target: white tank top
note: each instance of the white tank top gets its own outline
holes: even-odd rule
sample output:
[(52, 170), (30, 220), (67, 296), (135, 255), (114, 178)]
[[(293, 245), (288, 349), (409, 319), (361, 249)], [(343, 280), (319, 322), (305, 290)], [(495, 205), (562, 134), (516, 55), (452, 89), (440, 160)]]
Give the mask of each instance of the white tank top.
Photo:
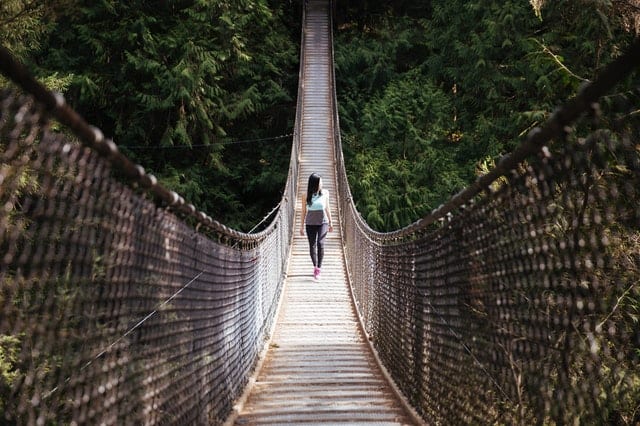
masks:
[(307, 212), (305, 222), (308, 225), (321, 225), (324, 223), (328, 223), (328, 219), (325, 213), (325, 209), (327, 205), (329, 195), (327, 190), (323, 190), (321, 194), (316, 194), (318, 193), (312, 195), (311, 205), (307, 205)]

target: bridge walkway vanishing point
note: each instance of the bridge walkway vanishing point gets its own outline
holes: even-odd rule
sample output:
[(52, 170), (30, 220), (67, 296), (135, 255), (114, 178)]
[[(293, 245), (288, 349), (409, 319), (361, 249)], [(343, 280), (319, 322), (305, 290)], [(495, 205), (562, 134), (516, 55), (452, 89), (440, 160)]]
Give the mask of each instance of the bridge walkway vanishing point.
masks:
[[(358, 321), (347, 280), (338, 219), (333, 145), (331, 64), (328, 7), (325, 1), (311, 1), (305, 22), (305, 51), (301, 146), (294, 235), (283, 298), (275, 330), (260, 371), (234, 424), (310, 423), (317, 422), (346, 424), (413, 424), (379, 368)], [(308, 177), (313, 171), (323, 176), (323, 187), (330, 192), (334, 231), (327, 236), (321, 280), (314, 282), (306, 236), (300, 235), (301, 201), (305, 196)]]
[[(637, 309), (640, 262), (637, 248), (640, 241), (640, 162), (637, 88), (616, 95), (600, 106), (597, 102), (640, 67), (640, 38), (548, 119), (491, 170), (431, 214), (405, 228), (380, 234), (367, 227), (351, 200), (342, 154), (335, 97), (329, 0), (309, 0), (303, 22), (299, 91), (291, 166), (276, 218), (264, 231), (246, 234), (229, 228), (200, 212), (120, 153), (116, 143), (88, 124), (59, 97), (45, 89), (0, 45), (0, 69), (29, 94), (0, 89), (0, 331), (0, 382), (0, 424), (164, 424), (471, 424), (640, 424)], [(301, 205), (310, 173), (319, 172), (331, 197), (334, 232), (329, 234), (320, 282), (313, 281), (306, 237), (301, 234)], [(73, 138), (52, 128), (51, 117), (73, 132)]]

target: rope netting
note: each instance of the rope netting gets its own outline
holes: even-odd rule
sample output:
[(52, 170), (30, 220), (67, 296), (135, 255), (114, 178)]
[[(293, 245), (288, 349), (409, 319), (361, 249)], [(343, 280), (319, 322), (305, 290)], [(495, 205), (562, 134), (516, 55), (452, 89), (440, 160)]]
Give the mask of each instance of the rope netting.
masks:
[[(640, 43), (636, 45), (526, 140), (495, 169), (432, 214), (402, 230), (381, 234), (370, 229), (354, 208), (342, 159), (338, 123), (335, 117), (341, 219), (349, 276), (363, 322), (387, 370), (419, 414), (432, 424), (508, 423), (637, 423), (640, 418), (640, 163), (638, 91), (606, 101), (598, 112), (595, 103), (639, 63)], [(120, 154), (114, 144), (81, 120), (61, 99), (45, 91), (3, 55), (1, 62), (29, 95), (4, 90), (0, 99), (0, 420), (18, 424), (208, 424), (223, 421), (243, 388), (274, 318), (291, 237), (294, 211), (298, 140), (294, 138), (289, 176), (282, 201), (272, 223), (261, 233), (247, 234), (228, 229), (197, 210)], [(64, 124), (61, 132), (52, 120)]]
[[(640, 84), (624, 94), (602, 96), (631, 73), (640, 65), (640, 42), (636, 42), (628, 53), (611, 64), (596, 81), (583, 88), (578, 96), (563, 106), (492, 171), (431, 214), (404, 229), (389, 233), (376, 233), (362, 220), (352, 201), (342, 160), (338, 162), (346, 258), (351, 282), (361, 316), (380, 358), (402, 392), (429, 424), (638, 424), (640, 420), (640, 187)], [(337, 153), (341, 155), (340, 136), (336, 133)]]
[(261, 233), (247, 234), (226, 228), (157, 183), (155, 178), (120, 154), (115, 144), (85, 122), (59, 98), (43, 89), (3, 49), (1, 61), (5, 72), (36, 97), (5, 89), (0, 96), (0, 424), (214, 424), (223, 421), (246, 384), (275, 316), (292, 234), (296, 178), (297, 144), (294, 139), (290, 172), (282, 200), (273, 220)]

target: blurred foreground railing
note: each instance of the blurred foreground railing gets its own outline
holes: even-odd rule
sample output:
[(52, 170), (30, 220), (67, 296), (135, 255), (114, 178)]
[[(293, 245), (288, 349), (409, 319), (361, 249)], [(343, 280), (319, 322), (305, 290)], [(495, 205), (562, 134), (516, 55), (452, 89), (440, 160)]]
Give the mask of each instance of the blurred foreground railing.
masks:
[[(640, 64), (640, 40), (625, 55), (606, 69), (598, 80), (582, 89), (579, 95), (558, 110), (543, 126), (532, 131), (522, 145), (498, 164), (497, 168), (426, 217), (404, 229), (389, 233), (373, 232), (361, 218), (352, 201), (342, 158), (337, 163), (346, 260), (358, 308), (375, 349), (402, 392), (429, 424), (640, 424), (640, 113), (640, 80), (637, 69)], [(632, 90), (598, 101), (613, 87), (635, 70)], [(335, 119), (337, 154), (342, 154), (337, 114)]]
[[(263, 232), (251, 235), (231, 230), (184, 202), (180, 196), (158, 185), (155, 178), (120, 154), (115, 144), (85, 122), (59, 98), (39, 86), (3, 48), (0, 59), (3, 71), (34, 97), (7, 90), (0, 92), (0, 424), (216, 424), (224, 420), (247, 381), (276, 313), (292, 232), (297, 164), (297, 140), (293, 145), (289, 177), (276, 216)], [(61, 132), (52, 130), (51, 119), (63, 124)]]

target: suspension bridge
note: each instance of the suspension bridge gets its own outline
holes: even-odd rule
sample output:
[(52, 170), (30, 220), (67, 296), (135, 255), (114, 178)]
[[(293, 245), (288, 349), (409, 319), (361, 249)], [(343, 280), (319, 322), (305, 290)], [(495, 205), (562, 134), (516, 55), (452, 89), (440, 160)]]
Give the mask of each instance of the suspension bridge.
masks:
[[(23, 91), (5, 90), (0, 94), (0, 419), (9, 424), (496, 424), (637, 423), (640, 419), (640, 333), (636, 324), (640, 300), (640, 159), (637, 105), (599, 111), (597, 101), (640, 66), (639, 41), (535, 130), (495, 168), (432, 213), (404, 229), (384, 234), (370, 229), (357, 212), (350, 193), (342, 153), (334, 82), (331, 2), (310, 0), (304, 12), (297, 110), (288, 179), (272, 222), (259, 233), (243, 233), (229, 228), (200, 211), (121, 154), (116, 144), (82, 119), (61, 97), (45, 90), (2, 48), (1, 68)], [(301, 204), (310, 172), (322, 174), (337, 226), (328, 238), (322, 280), (313, 282), (306, 238), (300, 235)], [(52, 121), (63, 124), (68, 132), (54, 131)]]

